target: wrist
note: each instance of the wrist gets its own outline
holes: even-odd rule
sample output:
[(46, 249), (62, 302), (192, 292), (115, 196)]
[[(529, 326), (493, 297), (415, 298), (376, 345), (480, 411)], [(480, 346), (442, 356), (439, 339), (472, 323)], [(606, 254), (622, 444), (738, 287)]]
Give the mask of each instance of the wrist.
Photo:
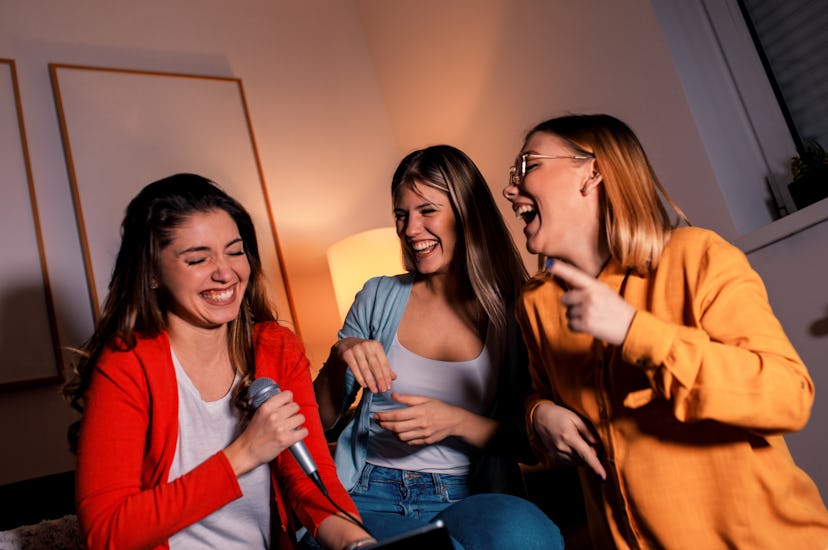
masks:
[(536, 432), (535, 424), (535, 420), (536, 414), (539, 408), (544, 405), (554, 405), (553, 401), (546, 399), (540, 399), (532, 406), (528, 413), (528, 426), (532, 431)]

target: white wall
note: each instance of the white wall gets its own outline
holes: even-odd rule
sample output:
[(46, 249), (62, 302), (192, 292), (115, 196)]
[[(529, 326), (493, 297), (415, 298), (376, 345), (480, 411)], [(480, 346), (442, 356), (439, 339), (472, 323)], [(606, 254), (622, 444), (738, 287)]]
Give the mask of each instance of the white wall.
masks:
[[(90, 335), (91, 317), (82, 258), (48, 70), (49, 62), (236, 77), (242, 80), (296, 306), (298, 324), (315, 366), (321, 363), (334, 339), (339, 322), (325, 256), (327, 246), (349, 233), (387, 223), (386, 211), (372, 203), (378, 186), (383, 187), (398, 156), (359, 20), (350, 2), (249, 0), (242, 4), (220, 0), (155, 0), (134, 3), (110, 2), (103, 0), (26, 2), (2, 0), (0, 4), (0, 56), (16, 61), (47, 260), (63, 345), (77, 345)], [(65, 445), (65, 428), (73, 418), (53, 387), (0, 393), (0, 440), (7, 442), (0, 456), (0, 483), (71, 469), (74, 462)], [(126, 205), (111, 205), (121, 211)]]
[(825, 250), (828, 239), (828, 220), (749, 254), (749, 260), (765, 282), (773, 309), (810, 372), (816, 388), (816, 399), (811, 412), (811, 420), (804, 430), (786, 438), (796, 461), (814, 480), (820, 488), (824, 499), (828, 497), (828, 472), (825, 467), (825, 458), (828, 454), (828, 440), (826, 436), (828, 421), (828, 293), (825, 286), (828, 281), (828, 255)]
[[(52, 0), (30, 3), (0, 0), (0, 56), (18, 60), (38, 196), (42, 206), (51, 273), (62, 282), (57, 297), (66, 311), (63, 332), (79, 339), (89, 331), (84, 278), (68, 197), (68, 184), (46, 69), (49, 61), (236, 76), (244, 83), (302, 334), (314, 367), (320, 365), (334, 339), (339, 319), (323, 254), (330, 243), (357, 231), (391, 223), (389, 179), (399, 157), (413, 148), (444, 142), (459, 146), (477, 160), (498, 198), (510, 163), (526, 130), (544, 118), (565, 112), (608, 112), (625, 120), (637, 131), (666, 187), (697, 225), (710, 227), (731, 240), (739, 237), (716, 180), (654, 13), (648, 1), (613, 2), (586, 0), (575, 4), (540, 0), (360, 0), (329, 2), (250, 1), (242, 4), (213, 0), (150, 1), (117, 5), (101, 0), (68, 3)], [(827, 355), (825, 333), (814, 334), (810, 326), (824, 327), (826, 300), (819, 274), (827, 271), (818, 243), (826, 231), (823, 224), (751, 255), (767, 281), (773, 305), (799, 351), (815, 372)], [(0, 395), (0, 436), (21, 441), (14, 456), (0, 456), (0, 482), (69, 469), (70, 459), (57, 439), (68, 418), (45, 389)], [(818, 400), (810, 426), (791, 440), (796, 457), (826, 490), (828, 479), (815, 468), (828, 415)], [(40, 416), (14, 426), (6, 418), (27, 418), (44, 409), (56, 417), (52, 424)], [(522, 236), (504, 201), (500, 203), (519, 244)], [(35, 442), (22, 434), (40, 433), (48, 440)], [(773, 262), (777, 254), (786, 255), (784, 269)]]

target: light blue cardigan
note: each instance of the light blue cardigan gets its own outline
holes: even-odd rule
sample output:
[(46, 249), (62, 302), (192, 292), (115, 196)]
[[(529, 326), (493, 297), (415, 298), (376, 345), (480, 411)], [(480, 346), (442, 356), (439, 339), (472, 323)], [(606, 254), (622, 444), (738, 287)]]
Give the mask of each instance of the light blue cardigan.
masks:
[[(339, 339), (350, 337), (378, 340), (387, 354), (392, 343), (408, 300), (415, 276), (410, 273), (395, 277), (378, 277), (370, 279), (356, 296), (355, 300), (338, 335)], [(368, 429), (370, 421), (370, 406), (373, 395), (370, 391), (365, 391), (354, 418), (348, 423), (338, 438), (335, 455), (335, 461), (338, 475), (345, 488), (350, 491), (357, 484), (359, 476), (367, 461), (367, 449)], [(345, 414), (355, 399), (360, 388), (349, 368), (345, 373), (345, 386), (344, 397), (340, 414)]]
[[(523, 458), (525, 462), (533, 462), (527, 441), (523, 416), (523, 403), (529, 391), (529, 379), (526, 352), (515, 322), (511, 322), (506, 341), (508, 346), (504, 350), (489, 349), (492, 358), (501, 357), (497, 399), (489, 416), (502, 421), (504, 434), (497, 438), (497, 448), (482, 453), (473, 462), (470, 474), (470, 487), (477, 492), (504, 492), (521, 495), (526, 493), (516, 460)], [(380, 341), (387, 354), (392, 343), (409, 298), (414, 279), (413, 272), (393, 277), (378, 277), (370, 279), (356, 296), (355, 300), (338, 335), (339, 339), (353, 337)], [(345, 488), (350, 491), (354, 488), (366, 463), (372, 392), (365, 391), (353, 418), (344, 428), (337, 441), (335, 460), (338, 475)], [(358, 394), (359, 387), (350, 370), (346, 370), (343, 400), (340, 415), (345, 415)]]

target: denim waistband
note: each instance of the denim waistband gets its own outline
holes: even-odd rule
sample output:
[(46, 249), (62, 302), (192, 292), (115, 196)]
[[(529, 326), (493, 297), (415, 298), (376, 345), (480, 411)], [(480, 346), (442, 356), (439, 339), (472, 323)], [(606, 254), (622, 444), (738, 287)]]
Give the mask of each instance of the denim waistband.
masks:
[(453, 485), (462, 484), (467, 484), (468, 478), (468, 474), (447, 474), (397, 469), (366, 463), (360, 477), (360, 483), (369, 480), (376, 482), (391, 482), (400, 483), (405, 485), (424, 484), (439, 487), (448, 483)]

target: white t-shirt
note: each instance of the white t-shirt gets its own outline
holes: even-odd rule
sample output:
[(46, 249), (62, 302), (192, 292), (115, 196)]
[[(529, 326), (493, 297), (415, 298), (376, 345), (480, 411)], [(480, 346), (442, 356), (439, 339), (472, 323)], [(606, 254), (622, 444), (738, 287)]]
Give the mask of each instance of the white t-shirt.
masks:
[[(478, 356), (472, 360), (456, 362), (432, 360), (418, 355), (403, 347), (395, 336), (387, 355), (390, 366), (397, 375), (390, 391), (374, 395), (370, 409), (370, 414), (405, 407), (391, 398), (391, 393), (419, 395), (437, 399), (449, 404), (461, 407), (477, 414), (484, 414), (492, 404), (495, 396), (496, 374), (486, 344)], [(473, 447), (458, 438), (450, 437), (436, 444), (420, 446), (413, 446), (399, 440), (394, 433), (384, 429), (372, 420), (369, 429), (367, 462), (375, 465), (398, 469), (434, 473), (458, 475), (468, 473)]]
[[(269, 547), (271, 490), (269, 465), (262, 465), (238, 478), (243, 496), (227, 504), (201, 520), (180, 531), (168, 539), (171, 550), (217, 549), (234, 550), (265, 549)], [(175, 452), (168, 479), (171, 481), (185, 474), (228, 445), (239, 435), (240, 411), (232, 404), (232, 390), (239, 381), (238, 375), (227, 394), (218, 400), (206, 403), (172, 352), (177, 381), (178, 398), (179, 433)]]

